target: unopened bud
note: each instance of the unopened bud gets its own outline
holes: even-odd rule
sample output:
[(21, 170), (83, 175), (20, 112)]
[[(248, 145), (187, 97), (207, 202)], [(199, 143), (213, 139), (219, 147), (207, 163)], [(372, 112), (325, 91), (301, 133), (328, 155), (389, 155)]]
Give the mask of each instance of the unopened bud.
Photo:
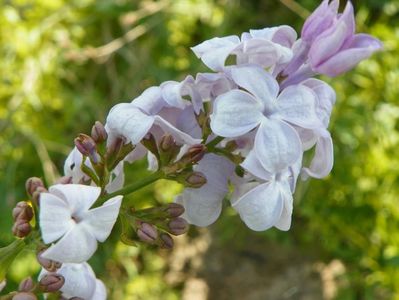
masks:
[(199, 188), (203, 186), (203, 185), (207, 183), (207, 180), (204, 174), (200, 172), (191, 172), (185, 179), (185, 185), (188, 187), (195, 188)]
[(184, 213), (185, 209), (183, 206), (177, 203), (169, 203), (167, 206), (165, 211), (168, 213), (168, 217), (173, 218), (179, 217), (180, 216)]
[(169, 234), (165, 233), (162, 233), (160, 236), (160, 242), (159, 246), (162, 248), (167, 249), (172, 249), (174, 245), (174, 242), (172, 238)]
[(160, 144), (160, 149), (164, 152), (166, 152), (172, 149), (175, 144), (175, 141), (172, 135), (169, 134), (165, 134), (161, 139)]
[(207, 150), (205, 145), (199, 144), (198, 145), (194, 145), (189, 148), (182, 158), (182, 160), (188, 162), (186, 163), (190, 163), (194, 164), (199, 162), (204, 156)]
[(18, 290), (21, 292), (27, 292), (31, 291), (34, 287), (34, 283), (31, 277), (29, 277), (25, 279), (19, 284), (19, 286)]
[(56, 182), (56, 184), (71, 184), (72, 182), (72, 176), (62, 176), (64, 177), (60, 177)]
[(39, 283), (40, 287), (43, 291), (44, 292), (55, 292), (61, 289), (65, 282), (65, 280), (63, 276), (58, 274), (46, 274), (40, 281)]
[(19, 292), (13, 296), (12, 299), (13, 300), (36, 300), (38, 299), (36, 295), (30, 292)]
[(32, 229), (30, 223), (23, 219), (17, 219), (12, 228), (13, 235), (20, 238), (26, 237), (30, 233)]
[(62, 266), (62, 263), (48, 259), (42, 257), (42, 253), (47, 250), (45, 249), (37, 253), (37, 260), (41, 266), (50, 272), (54, 272)]
[(40, 187), (40, 188), (44, 188), (45, 187), (43, 182), (40, 178), (36, 177), (32, 177), (27, 179), (25, 186), (28, 195), (32, 197), (32, 196), (36, 190)]
[(137, 234), (140, 239), (144, 242), (151, 244), (155, 243), (158, 237), (158, 232), (155, 226), (148, 223), (141, 223), (140, 227), (137, 231)]
[(96, 143), (101, 143), (107, 140), (108, 136), (106, 131), (102, 123), (98, 121), (97, 120), (92, 128), (91, 135), (91, 136)]
[(15, 222), (18, 219), (24, 220), (28, 222), (33, 218), (33, 212), (32, 208), (27, 202), (23, 201), (19, 202), (18, 202), (16, 206), (13, 210), (12, 213)]
[(175, 218), (171, 220), (168, 225), (168, 230), (171, 234), (176, 235), (181, 235), (187, 232), (189, 228), (189, 226), (186, 220), (182, 218)]
[(79, 136), (74, 140), (75, 144), (75, 145), (81, 154), (85, 156), (88, 156), (92, 162), (92, 163), (96, 164), (100, 162), (100, 157), (98, 153), (97, 152), (96, 144), (94, 140), (89, 136), (85, 134), (79, 134)]
[(159, 158), (159, 156), (157, 144), (155, 138), (152, 133), (147, 133), (145, 137), (142, 139), (141, 143), (151, 152), (158, 158)]

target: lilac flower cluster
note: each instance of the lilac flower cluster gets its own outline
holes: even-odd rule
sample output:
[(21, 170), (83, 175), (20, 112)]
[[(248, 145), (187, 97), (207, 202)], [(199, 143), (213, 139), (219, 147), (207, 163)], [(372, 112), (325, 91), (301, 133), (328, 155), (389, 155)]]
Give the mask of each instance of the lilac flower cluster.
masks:
[[(170, 235), (179, 235), (187, 232), (187, 222), (199, 226), (207, 226), (215, 222), (221, 213), (223, 199), (229, 195), (231, 205), (250, 229), (260, 231), (275, 227), (281, 230), (290, 229), (293, 206), (293, 195), (298, 177), (323, 178), (329, 174), (333, 166), (333, 143), (328, 127), (336, 96), (331, 86), (314, 76), (318, 74), (334, 77), (347, 71), (382, 47), (380, 41), (368, 35), (355, 33), (355, 22), (352, 4), (348, 1), (343, 13), (338, 13), (339, 0), (325, 0), (306, 21), (299, 39), (295, 30), (286, 25), (246, 32), (241, 35), (209, 39), (191, 49), (212, 72), (188, 76), (181, 82), (169, 81), (147, 89), (130, 103), (120, 103), (113, 107), (108, 114), (105, 126), (98, 122), (94, 125), (90, 136), (82, 134), (75, 140), (75, 147), (65, 162), (65, 177), (47, 190), (39, 179), (28, 181), (27, 189), (32, 203), (20, 202), (14, 211), (14, 234), (20, 238), (29, 237), (39, 243), (38, 261), (43, 267), (37, 286), (30, 278), (20, 289), (21, 293), (53, 292), (59, 290), (64, 298), (106, 299), (106, 290), (86, 262), (97, 249), (98, 242), (104, 242), (109, 236), (118, 217), (122, 227), (121, 240), (130, 246), (140, 241), (166, 248), (173, 248), (173, 240)], [(173, 204), (139, 210), (124, 196), (160, 178), (177, 181), (186, 187)], [(125, 186), (124, 167), (146, 156), (153, 175), (131, 186)], [(314, 155), (309, 165), (302, 165), (303, 153), (314, 148)], [(36, 217), (39, 228), (32, 228), (30, 220)]]

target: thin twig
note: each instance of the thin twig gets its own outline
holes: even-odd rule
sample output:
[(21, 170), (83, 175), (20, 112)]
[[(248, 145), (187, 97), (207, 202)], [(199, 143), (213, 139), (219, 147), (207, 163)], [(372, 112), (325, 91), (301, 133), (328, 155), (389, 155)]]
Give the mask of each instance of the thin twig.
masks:
[(305, 19), (310, 15), (310, 12), (301, 5), (295, 1), (293, 0), (279, 0), (280, 2), (293, 12), (302, 18)]

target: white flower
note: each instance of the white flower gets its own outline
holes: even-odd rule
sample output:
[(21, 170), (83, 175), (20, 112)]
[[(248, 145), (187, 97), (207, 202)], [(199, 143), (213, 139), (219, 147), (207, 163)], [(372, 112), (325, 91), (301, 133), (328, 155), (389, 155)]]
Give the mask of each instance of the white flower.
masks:
[(58, 241), (41, 255), (45, 258), (64, 263), (77, 263), (86, 261), (91, 257), (97, 248), (97, 241), (104, 242), (110, 234), (118, 215), (121, 202), (123, 196), (117, 196), (107, 201), (100, 207), (90, 209), (99, 196), (101, 191), (100, 187), (95, 187), (76, 184), (59, 185), (50, 186), (49, 193), (42, 193), (40, 197), (40, 225), (43, 240), (46, 244)]
[[(60, 269), (58, 269), (56, 273), (62, 275), (66, 281), (60, 290), (64, 298), (69, 299), (75, 297), (79, 297), (86, 300), (105, 300), (107, 295), (106, 294), (106, 289), (102, 281), (98, 280), (92, 269), (89, 264), (85, 263), (80, 264), (70, 263), (64, 263)], [(47, 270), (43, 269), (39, 275), (39, 280), (49, 273)]]
[(214, 133), (224, 137), (238, 137), (257, 128), (254, 145), (255, 152), (264, 168), (271, 173), (276, 173), (288, 167), (296, 162), (302, 154), (302, 148), (301, 141), (293, 125), (305, 128), (317, 128), (321, 126), (320, 121), (316, 115), (316, 96), (311, 89), (303, 85), (291, 86), (283, 90), (278, 96), (279, 86), (277, 82), (270, 74), (259, 67), (253, 66), (240, 66), (231, 69), (232, 79), (241, 87), (249, 92), (236, 89), (219, 96), (215, 101), (211, 121), (211, 127)]

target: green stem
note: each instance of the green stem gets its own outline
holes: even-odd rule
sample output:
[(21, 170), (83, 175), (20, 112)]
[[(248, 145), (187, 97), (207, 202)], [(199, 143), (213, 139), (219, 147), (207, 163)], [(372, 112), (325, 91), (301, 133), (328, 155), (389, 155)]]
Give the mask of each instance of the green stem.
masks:
[(215, 138), (207, 144), (206, 143), (206, 147), (210, 150), (211, 150), (219, 143), (224, 139), (224, 137), (218, 136)]
[(132, 193), (156, 181), (159, 179), (163, 178), (164, 175), (163, 172), (157, 171), (149, 176), (132, 184), (125, 187), (117, 191), (103, 196), (99, 198), (99, 205), (103, 204), (105, 201), (116, 196), (121, 195), (127, 195)]

